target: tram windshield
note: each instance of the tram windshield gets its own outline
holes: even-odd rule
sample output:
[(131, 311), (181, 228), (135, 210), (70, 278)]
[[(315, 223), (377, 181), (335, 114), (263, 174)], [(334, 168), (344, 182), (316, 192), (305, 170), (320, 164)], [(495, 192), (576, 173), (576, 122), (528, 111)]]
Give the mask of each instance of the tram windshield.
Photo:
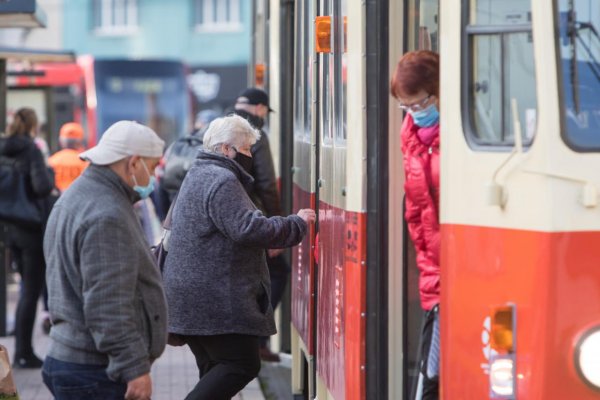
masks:
[(560, 29), (560, 64), (562, 71), (563, 94), (562, 92), (565, 127), (564, 137), (566, 142), (575, 149), (587, 151), (600, 149), (600, 2), (596, 1), (580, 0), (558, 0), (558, 6)]

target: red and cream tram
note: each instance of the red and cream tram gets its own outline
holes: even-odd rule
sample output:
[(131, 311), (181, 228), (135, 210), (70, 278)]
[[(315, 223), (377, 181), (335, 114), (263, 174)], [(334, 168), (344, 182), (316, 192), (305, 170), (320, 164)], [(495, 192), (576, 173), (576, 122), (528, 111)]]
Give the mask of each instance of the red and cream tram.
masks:
[(408, 399), (415, 371), (421, 317), (414, 252), (403, 225), (403, 173), (398, 131), (403, 116), (389, 93), (390, 74), (402, 53), (420, 48), (441, 53), (441, 184), (440, 221), (442, 232), (441, 397), (445, 399), (592, 399), (600, 395), (600, 254), (595, 253), (600, 247), (600, 59), (600, 3), (581, 0), (313, 0), (290, 2), (255, 0), (255, 57), (257, 76), (270, 94), (278, 112), (269, 121), (284, 197), (293, 211), (307, 206), (317, 207), (319, 218), (315, 231), (292, 253), (291, 308), (292, 392), (297, 398), (340, 399)]

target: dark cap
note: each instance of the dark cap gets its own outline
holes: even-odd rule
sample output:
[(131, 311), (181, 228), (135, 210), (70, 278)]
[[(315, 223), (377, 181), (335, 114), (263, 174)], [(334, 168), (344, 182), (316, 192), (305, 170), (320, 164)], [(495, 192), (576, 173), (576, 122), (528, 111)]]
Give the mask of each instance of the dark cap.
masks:
[(260, 104), (264, 105), (268, 107), (270, 112), (275, 111), (269, 107), (269, 98), (268, 94), (264, 91), (260, 89), (256, 88), (247, 88), (240, 94), (237, 100), (237, 103), (256, 105)]

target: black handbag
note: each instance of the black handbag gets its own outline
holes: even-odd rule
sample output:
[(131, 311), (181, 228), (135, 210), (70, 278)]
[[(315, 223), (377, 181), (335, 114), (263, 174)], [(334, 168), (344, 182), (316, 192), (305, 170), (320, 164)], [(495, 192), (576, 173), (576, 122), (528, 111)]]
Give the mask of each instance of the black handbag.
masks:
[(0, 219), (6, 221), (12, 222), (19, 225), (29, 227), (38, 227), (42, 225), (44, 221), (44, 211), (42, 202), (34, 195), (30, 180), (30, 173), (18, 167), (16, 158), (2, 156), (0, 159)]
[(176, 195), (171, 204), (168, 211), (163, 224), (163, 233), (162, 237), (160, 241), (157, 245), (151, 247), (151, 250), (156, 259), (157, 265), (162, 274), (168, 253), (168, 243), (170, 235), (172, 212), (176, 203), (177, 195)]

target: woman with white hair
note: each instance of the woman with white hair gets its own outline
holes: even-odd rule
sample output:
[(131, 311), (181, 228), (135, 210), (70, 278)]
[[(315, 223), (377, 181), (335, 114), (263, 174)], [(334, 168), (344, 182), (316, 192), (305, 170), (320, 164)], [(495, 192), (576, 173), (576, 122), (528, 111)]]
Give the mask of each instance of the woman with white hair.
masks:
[(169, 252), (164, 271), (164, 281), (169, 309), (168, 332), (187, 343), (195, 356), (201, 379), (186, 399), (230, 399), (258, 374), (260, 369), (259, 337), (273, 335), (276, 331), (270, 299), (270, 281), (265, 256), (265, 249), (290, 247), (299, 243), (307, 232), (308, 224), (315, 220), (315, 211), (308, 209), (300, 210), (297, 215), (267, 218), (253, 205), (244, 188), (254, 180), (249, 173), (252, 167), (251, 146), (259, 139), (259, 133), (243, 118), (233, 115), (213, 120), (204, 136), (204, 146), (186, 176), (173, 209)]

